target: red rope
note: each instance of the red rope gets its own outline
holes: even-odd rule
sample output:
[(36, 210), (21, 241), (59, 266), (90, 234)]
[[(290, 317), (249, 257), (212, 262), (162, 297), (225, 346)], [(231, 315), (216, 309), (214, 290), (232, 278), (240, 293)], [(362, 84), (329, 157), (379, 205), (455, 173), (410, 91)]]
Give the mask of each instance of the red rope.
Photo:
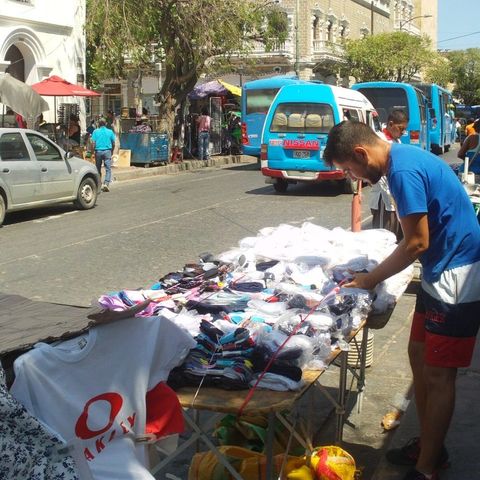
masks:
[(266, 366), (257, 379), (254, 385), (250, 389), (237, 414), (238, 417), (240, 417), (253, 396), (254, 393), (258, 385), (268, 371), (271, 366), (278, 356), (280, 352), (292, 336), (296, 334), (302, 325), (315, 310), (331, 295), (338, 292), (343, 281), (338, 286), (334, 287), (329, 293), (324, 296), (322, 300), (312, 307), (308, 313), (294, 328), (284, 341), (278, 348), (270, 359)]

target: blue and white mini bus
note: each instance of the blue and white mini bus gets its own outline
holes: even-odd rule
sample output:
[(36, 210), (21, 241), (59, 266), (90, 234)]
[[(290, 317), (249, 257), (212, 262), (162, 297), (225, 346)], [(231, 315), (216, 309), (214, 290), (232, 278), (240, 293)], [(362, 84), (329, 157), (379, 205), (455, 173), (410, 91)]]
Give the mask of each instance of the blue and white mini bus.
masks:
[(369, 100), (359, 92), (335, 86), (311, 83), (286, 85), (280, 89), (267, 114), (262, 136), (261, 155), (261, 170), (266, 179), (266, 183), (271, 183), (277, 193), (285, 193), (289, 184), (300, 182), (317, 182), (325, 180), (337, 180), (347, 194), (352, 192), (351, 180), (346, 177), (344, 171), (326, 165), (323, 160), (323, 154), (330, 129), (336, 124), (344, 120), (360, 121), (368, 124), (378, 132), (380, 127), (375, 110)]
[(427, 100), (420, 90), (409, 84), (400, 82), (367, 82), (355, 84), (350, 88), (360, 92), (368, 98), (378, 113), (382, 128), (386, 126), (389, 114), (394, 110), (403, 110), (407, 115), (409, 119), (407, 129), (401, 138), (401, 142), (405, 144), (409, 144), (418, 146), (423, 149), (430, 150), (430, 145), (428, 119)]
[(250, 81), (245, 83), (242, 88), (241, 105), (242, 131), (242, 154), (260, 157), (260, 150), (261, 136), (267, 112), (273, 100), (281, 87), (291, 84), (305, 83), (294, 76), (277, 76), (273, 77)]

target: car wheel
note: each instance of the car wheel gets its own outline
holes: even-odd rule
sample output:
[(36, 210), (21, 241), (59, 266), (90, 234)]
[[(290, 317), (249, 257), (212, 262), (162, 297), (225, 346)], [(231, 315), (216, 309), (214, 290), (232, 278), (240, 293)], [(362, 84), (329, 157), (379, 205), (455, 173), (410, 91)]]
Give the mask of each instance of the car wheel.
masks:
[(341, 188), (343, 193), (348, 194), (353, 194), (354, 192), (354, 185), (353, 181), (349, 178), (346, 178), (339, 181), (339, 184)]
[(276, 193), (286, 193), (288, 186), (288, 182), (282, 179), (277, 179), (273, 186)]
[(93, 208), (95, 205), (98, 193), (96, 182), (92, 178), (88, 177), (84, 178), (80, 184), (77, 195), (77, 198), (74, 203), (77, 208), (85, 210)]
[(5, 218), (6, 210), (6, 205), (4, 197), (0, 193), (0, 226), (3, 225), (3, 222)]

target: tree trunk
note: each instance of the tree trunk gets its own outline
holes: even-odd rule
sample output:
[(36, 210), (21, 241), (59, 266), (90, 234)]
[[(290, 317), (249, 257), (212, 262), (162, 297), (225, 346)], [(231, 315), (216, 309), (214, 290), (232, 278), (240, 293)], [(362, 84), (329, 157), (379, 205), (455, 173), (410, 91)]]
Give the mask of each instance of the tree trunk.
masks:
[(169, 158), (171, 158), (171, 153), (173, 141), (173, 134), (175, 122), (175, 117), (177, 106), (177, 102), (172, 96), (168, 96), (165, 100), (160, 103), (159, 108), (160, 130), (162, 133), (166, 133), (168, 138), (169, 144)]

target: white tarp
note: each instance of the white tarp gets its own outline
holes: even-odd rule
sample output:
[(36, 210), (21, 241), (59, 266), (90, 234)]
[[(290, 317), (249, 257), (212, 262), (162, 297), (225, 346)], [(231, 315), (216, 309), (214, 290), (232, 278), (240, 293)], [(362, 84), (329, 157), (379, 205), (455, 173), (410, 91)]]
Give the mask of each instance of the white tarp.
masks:
[(41, 112), (49, 110), (49, 106), (47, 102), (27, 84), (18, 80), (7, 73), (0, 76), (0, 103), (1, 103), (9, 107), (15, 112), (20, 114), (26, 119), (35, 119)]

